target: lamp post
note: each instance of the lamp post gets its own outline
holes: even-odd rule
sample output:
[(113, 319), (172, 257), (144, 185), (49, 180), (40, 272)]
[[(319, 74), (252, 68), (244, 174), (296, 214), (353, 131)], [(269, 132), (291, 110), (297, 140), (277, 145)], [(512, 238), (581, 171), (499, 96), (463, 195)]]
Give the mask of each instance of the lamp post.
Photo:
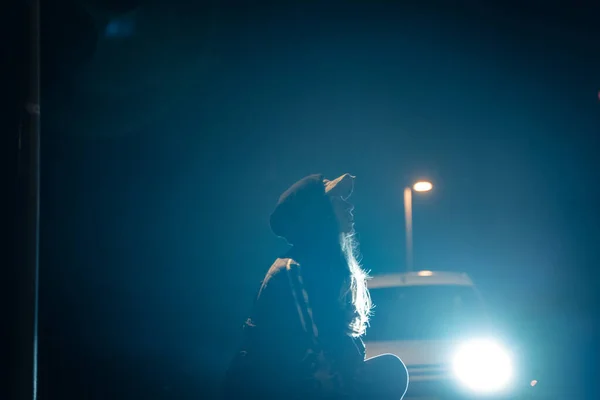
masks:
[(412, 192), (427, 192), (432, 190), (433, 186), (431, 182), (425, 181), (418, 181), (412, 187), (406, 187), (404, 190), (404, 204), (405, 216), (406, 238), (406, 268), (407, 272), (411, 272), (413, 269), (413, 226), (412, 219)]

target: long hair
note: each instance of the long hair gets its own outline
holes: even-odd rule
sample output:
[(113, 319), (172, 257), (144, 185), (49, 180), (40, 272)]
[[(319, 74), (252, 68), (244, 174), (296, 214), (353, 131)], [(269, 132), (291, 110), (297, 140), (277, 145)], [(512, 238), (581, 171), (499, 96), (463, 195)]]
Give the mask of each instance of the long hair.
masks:
[(369, 318), (371, 314), (372, 304), (370, 294), (367, 285), (368, 278), (370, 278), (368, 272), (363, 269), (360, 264), (358, 245), (353, 232), (348, 234), (342, 234), (340, 238), (340, 243), (342, 252), (347, 263), (350, 274), (349, 284), (347, 288), (346, 295), (351, 295), (351, 300), (354, 310), (354, 317), (349, 326), (352, 336), (358, 337), (364, 334), (369, 324)]

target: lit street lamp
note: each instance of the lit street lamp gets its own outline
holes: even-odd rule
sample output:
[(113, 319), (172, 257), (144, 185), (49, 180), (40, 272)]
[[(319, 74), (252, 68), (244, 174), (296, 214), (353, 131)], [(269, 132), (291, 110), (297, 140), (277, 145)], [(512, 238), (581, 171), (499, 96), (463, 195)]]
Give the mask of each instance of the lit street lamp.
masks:
[(427, 192), (432, 190), (433, 186), (431, 182), (425, 181), (418, 181), (412, 187), (406, 187), (404, 191), (404, 200), (406, 235), (406, 266), (407, 272), (413, 271), (413, 243), (412, 220), (412, 194), (413, 190), (416, 192)]

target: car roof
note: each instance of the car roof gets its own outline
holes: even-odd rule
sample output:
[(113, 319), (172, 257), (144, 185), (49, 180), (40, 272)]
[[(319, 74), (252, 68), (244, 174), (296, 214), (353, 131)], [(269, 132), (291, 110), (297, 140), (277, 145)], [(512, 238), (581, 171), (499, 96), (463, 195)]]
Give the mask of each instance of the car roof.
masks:
[(373, 276), (368, 282), (369, 289), (374, 289), (388, 287), (413, 286), (442, 285), (474, 286), (474, 284), (467, 274), (458, 272), (436, 271), (417, 271), (419, 272), (398, 273)]

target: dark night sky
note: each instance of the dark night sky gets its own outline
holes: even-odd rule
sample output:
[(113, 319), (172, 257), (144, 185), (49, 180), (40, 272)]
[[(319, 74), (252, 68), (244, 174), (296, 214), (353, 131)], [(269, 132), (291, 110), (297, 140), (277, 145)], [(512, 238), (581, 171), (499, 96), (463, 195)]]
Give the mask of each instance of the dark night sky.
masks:
[(182, 4), (144, 6), (123, 20), (123, 28), (133, 20), (132, 36), (100, 38), (92, 60), (61, 72), (44, 93), (47, 109), (43, 125), (42, 258), (42, 321), (49, 343), (70, 353), (155, 364), (154, 374), (193, 377), (220, 369), (234, 349), (241, 325), (267, 266), (286, 247), (269, 232), (268, 216), (279, 194), (292, 182), (310, 173), (321, 172), (333, 177), (349, 171), (357, 176), (354, 199), (365, 267), (376, 273), (400, 270), (404, 259), (402, 188), (416, 178), (430, 178), (436, 187), (432, 193), (415, 199), (415, 255), (417, 267), (465, 271), (473, 276), (493, 305), (558, 320), (589, 338), (592, 267), (598, 255), (598, 134), (600, 130), (600, 74), (599, 31), (592, 10), (571, 11), (545, 6), (477, 6), (465, 1), (455, 8), (432, 3), (395, 5), (391, 2), (312, 6), (194, 6)]

